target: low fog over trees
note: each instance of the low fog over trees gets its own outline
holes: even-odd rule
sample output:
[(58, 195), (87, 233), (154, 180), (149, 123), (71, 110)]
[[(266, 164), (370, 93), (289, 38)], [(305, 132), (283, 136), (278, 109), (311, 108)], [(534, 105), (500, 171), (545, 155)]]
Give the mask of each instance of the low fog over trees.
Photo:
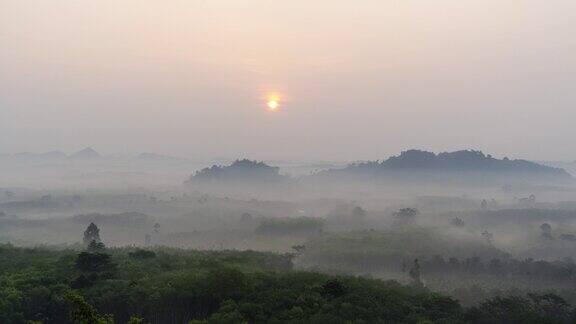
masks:
[[(1, 187), (0, 208), (0, 323), (21, 323), (32, 320), (48, 323), (73, 323), (80, 318), (119, 323), (190, 323), (346, 322), (356, 320), (372, 323), (409, 323), (432, 322), (459, 323), (572, 323), (576, 312), (576, 187), (562, 171), (525, 161), (492, 158), (474, 150), (436, 154), (422, 151), (408, 151), (382, 162), (357, 163), (335, 170), (288, 176), (279, 165), (240, 159), (228, 165), (200, 169), (182, 185), (182, 177), (195, 169), (184, 166), (171, 186), (159, 185), (117, 187), (113, 189), (80, 182), (68, 188)], [(137, 165), (154, 165), (161, 172), (184, 162), (148, 154), (130, 160)], [(69, 164), (102, 168), (99, 178), (118, 167), (105, 158), (65, 160)], [(568, 181), (548, 181), (556, 176)]]

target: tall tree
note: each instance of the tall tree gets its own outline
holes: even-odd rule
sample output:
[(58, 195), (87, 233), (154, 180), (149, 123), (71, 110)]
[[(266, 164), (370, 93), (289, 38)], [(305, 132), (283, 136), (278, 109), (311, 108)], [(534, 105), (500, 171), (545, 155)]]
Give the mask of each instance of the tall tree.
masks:
[(93, 241), (100, 244), (101, 240), (99, 234), (99, 230), (97, 226), (93, 223), (90, 223), (86, 230), (84, 232), (84, 236), (83, 241), (86, 246), (89, 246)]

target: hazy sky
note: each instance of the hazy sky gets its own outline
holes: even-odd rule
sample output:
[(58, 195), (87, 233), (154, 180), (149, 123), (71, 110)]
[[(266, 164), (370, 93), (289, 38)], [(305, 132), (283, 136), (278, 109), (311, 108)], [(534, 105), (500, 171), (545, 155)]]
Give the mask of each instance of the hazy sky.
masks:
[[(422, 148), (438, 151), (473, 148), (500, 156), (576, 160), (576, 0), (344, 0), (0, 0), (0, 152), (63, 150), (70, 151), (89, 146), (108, 154), (148, 151), (191, 157), (249, 157), (261, 159), (349, 160), (382, 158), (407, 148)], [(266, 94), (274, 91), (280, 94), (280, 110), (273, 113), (265, 109)]]

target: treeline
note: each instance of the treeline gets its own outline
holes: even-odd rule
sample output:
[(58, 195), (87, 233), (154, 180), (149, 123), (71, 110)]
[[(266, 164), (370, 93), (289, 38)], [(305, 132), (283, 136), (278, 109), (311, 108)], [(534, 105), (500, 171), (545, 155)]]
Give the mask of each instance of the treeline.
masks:
[[(300, 260), (306, 265), (344, 268), (353, 272), (365, 271), (374, 272), (385, 270), (401, 271), (418, 258), (424, 275), (489, 275), (507, 277), (521, 276), (536, 279), (552, 279), (558, 281), (574, 281), (576, 277), (576, 263), (570, 258), (554, 261), (536, 260), (532, 258), (518, 259), (494, 247), (486, 236), (491, 233), (483, 233), (482, 237), (466, 238), (451, 238), (429, 229), (413, 227), (394, 230), (378, 231), (367, 230), (352, 232), (327, 234), (313, 238), (306, 243), (306, 249)], [(554, 238), (541, 238), (548, 243)], [(549, 233), (543, 230), (543, 234)]]
[(128, 248), (107, 249), (100, 244), (90, 244), (86, 250), (54, 250), (47, 248), (18, 248), (8, 245), (0, 245), (0, 323), (91, 323), (100, 324), (123, 323), (387, 323), (571, 323), (576, 319), (574, 310), (563, 299), (553, 295), (532, 295), (524, 297), (505, 297), (488, 300), (475, 308), (465, 309), (455, 300), (429, 291), (419, 285), (404, 286), (396, 282), (291, 270), (291, 256), (247, 251), (200, 251), (158, 248), (147, 250)]
[(535, 260), (530, 258), (522, 260), (512, 258), (506, 259), (497, 259), (483, 260), (478, 257), (474, 257), (462, 259), (454, 258), (445, 258), (441, 256), (436, 256), (422, 262), (422, 269), (432, 274), (447, 274), (445, 275), (458, 274), (489, 275), (510, 277), (511, 276), (523, 276), (544, 279), (551, 279), (561, 281), (573, 281), (576, 277), (576, 264), (570, 259), (559, 261), (550, 262), (542, 260)]
[(414, 226), (400, 226), (397, 228), (377, 231), (373, 230), (367, 230), (337, 233), (330, 233), (312, 238), (306, 244), (306, 250), (300, 261), (306, 266), (323, 266), (337, 268), (353, 272), (361, 271), (366, 272), (373, 272), (388, 269), (398, 269), (403, 261), (410, 262), (416, 258), (426, 260), (437, 255), (446, 255), (464, 260), (471, 254), (483, 259), (507, 259), (509, 255), (489, 244), (479, 237), (453, 238), (442, 232)]

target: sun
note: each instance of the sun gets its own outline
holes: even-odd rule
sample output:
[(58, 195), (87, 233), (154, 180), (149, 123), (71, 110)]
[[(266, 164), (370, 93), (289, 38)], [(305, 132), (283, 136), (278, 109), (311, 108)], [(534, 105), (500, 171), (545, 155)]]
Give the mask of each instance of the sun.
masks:
[(276, 93), (271, 93), (266, 96), (266, 105), (269, 111), (274, 112), (279, 110), (281, 101), (280, 96)]
[(267, 103), (268, 108), (272, 111), (276, 111), (279, 107), (279, 101), (275, 99), (269, 99)]

